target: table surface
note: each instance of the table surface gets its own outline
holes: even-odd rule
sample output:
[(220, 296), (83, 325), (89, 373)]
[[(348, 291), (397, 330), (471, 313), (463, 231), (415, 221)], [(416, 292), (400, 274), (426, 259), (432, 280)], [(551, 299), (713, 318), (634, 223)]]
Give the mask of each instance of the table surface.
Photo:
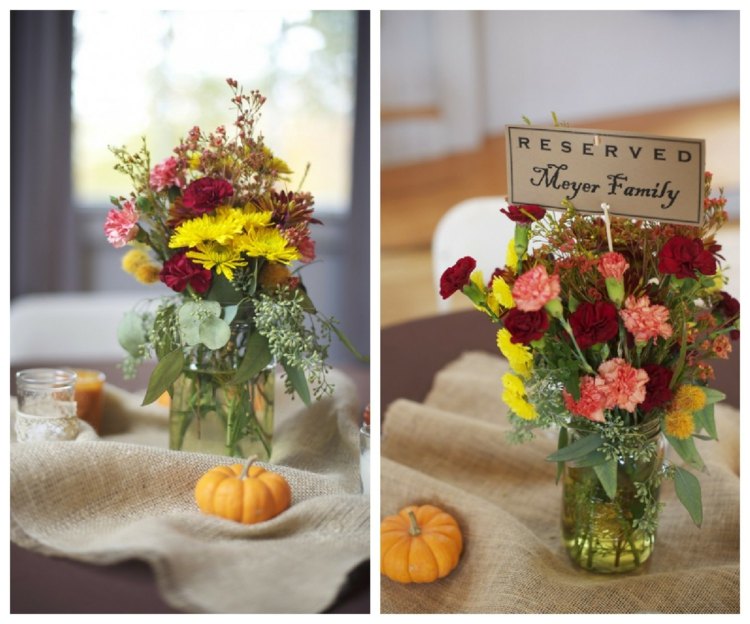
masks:
[[(179, 613), (163, 600), (157, 589), (152, 569), (145, 561), (133, 560), (107, 566), (93, 565), (65, 558), (48, 557), (10, 543), (10, 613)], [(370, 580), (368, 559), (350, 571), (347, 581), (327, 613), (370, 613)], [(116, 364), (111, 362), (87, 362), (80, 365), (86, 368), (93, 368), (105, 372), (109, 383), (130, 391), (146, 388), (151, 367), (144, 365), (133, 380), (125, 380)], [(369, 371), (364, 367), (345, 366), (340, 369), (354, 379), (362, 406), (369, 402)], [(20, 368), (51, 365), (42, 361), (11, 368), (11, 394), (15, 393), (15, 372)]]

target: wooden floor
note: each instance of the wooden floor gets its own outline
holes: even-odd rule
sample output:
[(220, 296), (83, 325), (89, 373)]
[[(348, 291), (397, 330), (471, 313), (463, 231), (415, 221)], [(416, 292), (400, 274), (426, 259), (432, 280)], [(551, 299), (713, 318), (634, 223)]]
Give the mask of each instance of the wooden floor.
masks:
[[(433, 232), (440, 218), (451, 206), (469, 197), (506, 194), (506, 188), (504, 136), (490, 137), (481, 148), (475, 151), (431, 161), (384, 169), (381, 173), (381, 325), (385, 326), (437, 313), (436, 294), (432, 279), (430, 246)], [(739, 189), (739, 99), (733, 99), (681, 108), (648, 112), (624, 117), (588, 120), (574, 124), (579, 127), (640, 132), (670, 136), (706, 139), (707, 169), (713, 172), (716, 186), (722, 185), (729, 189)], [(739, 227), (734, 223), (726, 228), (727, 247), (736, 247), (738, 254), (729, 261), (737, 273), (739, 266)], [(456, 297), (456, 309), (469, 305)]]

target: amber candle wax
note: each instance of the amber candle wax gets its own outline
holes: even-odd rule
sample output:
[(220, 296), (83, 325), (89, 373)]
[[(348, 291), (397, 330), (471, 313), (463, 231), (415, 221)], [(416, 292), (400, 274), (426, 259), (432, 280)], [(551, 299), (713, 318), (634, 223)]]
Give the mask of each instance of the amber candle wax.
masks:
[(75, 386), (75, 398), (77, 405), (77, 417), (87, 422), (99, 433), (100, 431), (103, 409), (105, 376), (102, 372), (93, 370), (80, 370), (76, 369), (77, 379)]

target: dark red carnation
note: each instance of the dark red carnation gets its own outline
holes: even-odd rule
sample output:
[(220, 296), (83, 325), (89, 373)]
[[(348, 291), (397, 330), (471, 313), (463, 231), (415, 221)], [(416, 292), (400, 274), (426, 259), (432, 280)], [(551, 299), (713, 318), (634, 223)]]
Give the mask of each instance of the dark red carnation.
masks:
[(211, 271), (191, 261), (185, 254), (185, 252), (178, 252), (164, 263), (160, 275), (160, 280), (177, 292), (183, 292), (188, 284), (197, 293), (202, 294), (206, 292), (211, 285), (212, 277)]
[(549, 319), (547, 314), (544, 309), (532, 312), (525, 312), (521, 311), (517, 308), (512, 308), (506, 315), (503, 320), (505, 328), (511, 333), (511, 343), (518, 343), (527, 344), (534, 340), (542, 338), (549, 326)]
[(671, 369), (657, 364), (647, 364), (641, 367), (647, 372), (649, 379), (646, 388), (646, 397), (639, 407), (645, 412), (661, 406), (671, 401), (673, 397), (673, 393), (669, 386), (673, 373)]
[(618, 316), (616, 307), (608, 301), (598, 301), (594, 303), (583, 302), (579, 305), (575, 312), (570, 315), (569, 322), (578, 345), (583, 349), (599, 343), (605, 343), (618, 335)]
[(233, 186), (227, 181), (220, 178), (211, 178), (205, 177), (190, 183), (183, 194), (182, 201), (184, 207), (191, 209), (193, 213), (197, 215), (209, 212), (221, 204), (223, 200), (233, 195)]
[(740, 311), (740, 305), (739, 301), (726, 292), (720, 292), (721, 300), (716, 305), (716, 310), (722, 313), (727, 319), (731, 319), (739, 315)]
[[(501, 209), (501, 212), (513, 221), (517, 223), (529, 224), (535, 220), (543, 218), (546, 213), (545, 209), (537, 205), (509, 205), (507, 209)], [(530, 214), (533, 218), (533, 219), (529, 217)]]
[(460, 259), (451, 267), (445, 270), (440, 279), (440, 295), (445, 300), (457, 291), (462, 290), (465, 285), (469, 283), (471, 274), (476, 266), (476, 261), (471, 257), (467, 256)]
[(731, 339), (737, 342), (740, 338), (740, 330), (731, 330), (729, 334)]
[(716, 271), (716, 261), (712, 253), (705, 249), (700, 238), (689, 239), (683, 236), (674, 236), (663, 246), (659, 253), (658, 270), (666, 274), (673, 274), (679, 278), (695, 278), (695, 270), (705, 275), (714, 275)]

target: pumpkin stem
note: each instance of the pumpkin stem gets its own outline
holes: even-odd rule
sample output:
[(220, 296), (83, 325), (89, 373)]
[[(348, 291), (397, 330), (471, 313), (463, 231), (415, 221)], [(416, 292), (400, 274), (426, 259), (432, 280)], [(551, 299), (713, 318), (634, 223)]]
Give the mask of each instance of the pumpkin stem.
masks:
[(414, 512), (410, 510), (407, 512), (409, 517), (410, 523), (409, 534), (415, 537), (421, 535), (421, 530), (419, 526)]
[(244, 467), (242, 472), (239, 477), (240, 480), (243, 480), (247, 478), (249, 469), (254, 462), (257, 461), (258, 457), (257, 454), (249, 457)]

